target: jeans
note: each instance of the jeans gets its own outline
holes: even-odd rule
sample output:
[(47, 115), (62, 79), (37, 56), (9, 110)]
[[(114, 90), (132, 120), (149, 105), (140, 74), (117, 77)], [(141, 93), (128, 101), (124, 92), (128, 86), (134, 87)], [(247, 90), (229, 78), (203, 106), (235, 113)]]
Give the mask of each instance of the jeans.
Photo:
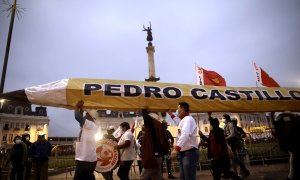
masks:
[(157, 166), (153, 168), (146, 168), (148, 169), (144, 168), (142, 169), (142, 173), (140, 177), (140, 180), (152, 180), (150, 179), (157, 180), (162, 180), (163, 178), (161, 170), (162, 158), (162, 156), (155, 156), (156, 160), (156, 162)]
[(197, 155), (197, 150), (196, 148), (192, 148), (192, 149), (185, 151), (180, 152), (179, 156), (180, 164), (180, 180), (196, 180), (196, 171)]

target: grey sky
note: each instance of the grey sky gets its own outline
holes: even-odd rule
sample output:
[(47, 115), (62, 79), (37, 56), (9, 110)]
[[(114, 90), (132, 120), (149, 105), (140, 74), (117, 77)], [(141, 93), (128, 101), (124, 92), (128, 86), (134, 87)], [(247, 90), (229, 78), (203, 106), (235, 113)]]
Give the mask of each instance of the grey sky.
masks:
[[(300, 87), (300, 1), (295, 0), (283, 1), (276, 0), (220, 1), (181, 1), (177, 0), (155, 1), (115, 1), (93, 0), (86, 1), (74, 0), (18, 0), (20, 6), (27, 9), (21, 18), (15, 20), (13, 35), (4, 91), (6, 92), (46, 83), (66, 78), (97, 78), (102, 79), (143, 80), (148, 77), (148, 67), (146, 49), (146, 32), (142, 31), (142, 25), (149, 26), (148, 22), (152, 21), (153, 37), (153, 44), (156, 49), (155, 55), (156, 75), (161, 78), (161, 82), (183, 83), (194, 84), (195, 80), (194, 62), (208, 70), (214, 70), (225, 78), (228, 86), (256, 86), (252, 65), (252, 60), (260, 66), (283, 87)], [(74, 121), (72, 111), (62, 109), (48, 108), (48, 113), (50, 117), (50, 136), (77, 135), (78, 125)], [(8, 13), (0, 12), (0, 58), (1, 73), (3, 62), (9, 23)], [(1, 4), (1, 10), (5, 8)]]

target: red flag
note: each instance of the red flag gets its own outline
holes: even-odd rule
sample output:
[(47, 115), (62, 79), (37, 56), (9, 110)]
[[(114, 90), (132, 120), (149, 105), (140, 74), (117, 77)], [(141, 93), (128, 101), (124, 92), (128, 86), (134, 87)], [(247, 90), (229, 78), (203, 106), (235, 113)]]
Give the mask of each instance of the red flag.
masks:
[(213, 71), (206, 70), (198, 66), (196, 66), (196, 68), (197, 84), (202, 85), (220, 86), (226, 86), (226, 82), (224, 78), (219, 74), (217, 72)]
[(271, 77), (260, 67), (255, 63), (253, 63), (254, 68), (256, 75), (257, 82), (261, 83), (263, 86), (270, 87), (280, 87), (280, 85)]
[(280, 85), (271, 77), (261, 68), (261, 73), (262, 85), (269, 87), (280, 87)]

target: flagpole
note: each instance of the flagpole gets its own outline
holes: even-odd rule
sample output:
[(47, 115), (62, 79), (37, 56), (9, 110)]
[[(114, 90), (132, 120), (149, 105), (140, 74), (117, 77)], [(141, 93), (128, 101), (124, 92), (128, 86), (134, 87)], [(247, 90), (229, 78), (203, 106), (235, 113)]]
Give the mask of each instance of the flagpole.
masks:
[(258, 87), (257, 78), (256, 69), (255, 71), (254, 65), (254, 61), (252, 61), (252, 68), (254, 68), (254, 74), (256, 81), (255, 79), (256, 87)]
[(195, 78), (195, 84), (197, 84), (197, 68), (196, 70), (197, 66), (195, 61), (194, 65), (195, 75), (194, 74)]

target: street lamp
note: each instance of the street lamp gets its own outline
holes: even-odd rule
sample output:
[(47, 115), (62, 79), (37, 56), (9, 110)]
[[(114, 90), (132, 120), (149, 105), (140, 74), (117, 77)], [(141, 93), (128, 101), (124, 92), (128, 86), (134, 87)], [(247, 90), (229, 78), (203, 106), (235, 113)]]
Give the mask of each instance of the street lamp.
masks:
[(1, 99), (0, 101), (1, 105), (0, 103), (0, 109), (2, 110), (3, 105), (5, 101), (5, 99)]

